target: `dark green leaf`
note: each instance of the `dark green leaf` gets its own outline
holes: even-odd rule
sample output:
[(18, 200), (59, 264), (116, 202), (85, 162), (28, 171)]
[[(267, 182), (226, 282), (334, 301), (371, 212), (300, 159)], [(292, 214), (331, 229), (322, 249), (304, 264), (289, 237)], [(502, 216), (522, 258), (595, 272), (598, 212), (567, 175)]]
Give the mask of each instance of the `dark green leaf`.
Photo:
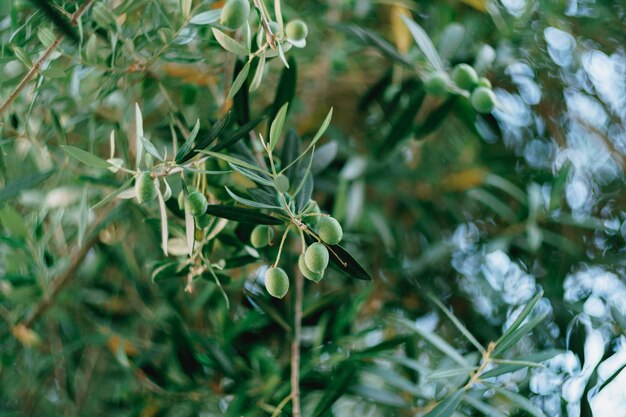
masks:
[(209, 205), (207, 209), (206, 213), (214, 216), (244, 223), (271, 225), (279, 225), (284, 224), (284, 221), (256, 210), (224, 205)]
[(421, 138), (431, 133), (438, 128), (443, 121), (454, 107), (456, 102), (456, 98), (454, 96), (449, 98), (436, 109), (427, 116), (416, 128), (414, 134), (416, 138)]
[(260, 116), (248, 122), (233, 132), (226, 134), (225, 137), (214, 146), (210, 150), (214, 152), (218, 152), (228, 148), (236, 143), (247, 135), (257, 126), (264, 120), (265, 116)]
[(447, 397), (435, 406), (431, 411), (427, 413), (424, 417), (451, 417), (456, 410), (463, 397), (464, 391), (462, 390), (458, 390), (452, 394)]

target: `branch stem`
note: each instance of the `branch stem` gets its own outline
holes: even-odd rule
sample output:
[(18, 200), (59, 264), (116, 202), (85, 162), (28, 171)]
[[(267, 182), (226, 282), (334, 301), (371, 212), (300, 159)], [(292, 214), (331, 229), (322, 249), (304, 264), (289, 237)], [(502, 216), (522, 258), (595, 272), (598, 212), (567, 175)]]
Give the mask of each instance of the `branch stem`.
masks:
[[(42, 66), (46, 62), (57, 47), (58, 47), (65, 37), (65, 34), (59, 34), (53, 42), (48, 47), (40, 58), (36, 61), (13, 91), (9, 96), (5, 103), (0, 106), (0, 118), (2, 118), (3, 114), (7, 111), (13, 102), (19, 95), (26, 86), (39, 71)], [(72, 16), (70, 22), (73, 26), (76, 24), (79, 18), (83, 15), (94, 0), (86, 0), (83, 4)]]

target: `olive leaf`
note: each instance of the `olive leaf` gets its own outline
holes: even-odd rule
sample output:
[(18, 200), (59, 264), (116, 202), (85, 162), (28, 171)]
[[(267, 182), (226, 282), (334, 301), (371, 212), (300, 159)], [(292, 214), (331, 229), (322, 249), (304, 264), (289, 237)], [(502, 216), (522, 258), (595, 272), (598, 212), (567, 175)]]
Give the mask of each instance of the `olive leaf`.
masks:
[[(330, 260), (342, 271), (354, 278), (362, 280), (371, 281), (372, 277), (365, 269), (346, 249), (339, 245), (331, 245), (322, 242), (329, 250)], [(317, 240), (307, 234), (305, 237), (307, 244), (310, 244), (317, 241)]]
[[(177, 163), (184, 163), (193, 157), (197, 153), (206, 148), (217, 139), (229, 122), (231, 114), (229, 111), (224, 117), (212, 125), (208, 132), (200, 139), (197, 138), (198, 131), (195, 136), (194, 133), (196, 126), (186, 141), (177, 154), (175, 159)], [(195, 125), (198, 126), (198, 121)]]
[(241, 44), (215, 27), (211, 29), (217, 42), (226, 50), (237, 55), (247, 56), (249, 52), (246, 47)]
[(257, 210), (225, 205), (209, 205), (206, 213), (218, 217), (243, 223), (270, 225), (281, 225), (285, 223), (284, 221), (261, 212)]
[(56, 172), (56, 168), (51, 170), (37, 173), (26, 176), (17, 181), (11, 182), (5, 185), (0, 191), (0, 204), (4, 203), (19, 194), (23, 191), (35, 187), (47, 179)]
[(111, 166), (111, 164), (105, 160), (89, 152), (87, 152), (73, 146), (67, 145), (61, 145), (61, 147), (68, 155), (77, 160), (85, 164), (95, 168), (107, 168)]

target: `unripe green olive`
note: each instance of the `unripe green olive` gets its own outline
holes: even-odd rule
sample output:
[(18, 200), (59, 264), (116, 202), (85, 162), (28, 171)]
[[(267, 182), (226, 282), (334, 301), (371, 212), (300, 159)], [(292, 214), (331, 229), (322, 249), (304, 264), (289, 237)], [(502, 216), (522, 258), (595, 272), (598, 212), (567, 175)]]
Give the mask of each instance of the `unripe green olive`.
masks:
[(197, 191), (193, 191), (195, 192), (190, 193), (188, 197), (188, 201), (190, 212), (193, 216), (197, 217), (205, 214), (208, 207), (208, 202), (205, 196), (201, 193)]
[(284, 193), (288, 191), (290, 186), (289, 181), (289, 180), (284, 174), (280, 174), (275, 178), (274, 179), (274, 185), (277, 191)]
[(463, 63), (455, 67), (452, 73), (452, 77), (455, 83), (459, 88), (471, 91), (476, 85), (478, 81), (478, 76), (476, 72), (473, 67), (467, 64)]
[(300, 254), (298, 261), (298, 265), (301, 272), (304, 277), (312, 281), (317, 282), (321, 281), (323, 277), (323, 272), (314, 272), (306, 265), (305, 256), (304, 254)]
[(269, 294), (277, 298), (283, 298), (287, 293), (289, 289), (289, 280), (287, 275), (284, 270), (278, 267), (271, 267), (266, 270), (265, 276), (265, 286)]
[(306, 266), (312, 271), (317, 273), (321, 273), (325, 270), (328, 265), (329, 261), (329, 253), (327, 248), (321, 243), (315, 242), (306, 249), (304, 257)]
[(492, 111), (495, 107), (496, 99), (495, 95), (491, 89), (484, 87), (477, 87), (472, 93), (470, 99), (472, 105), (477, 112), (482, 113), (488, 113)]
[(252, 245), (256, 248), (261, 248), (267, 246), (272, 240), (274, 236), (274, 232), (272, 228), (268, 226), (264, 225), (257, 225), (252, 231), (250, 239)]
[(318, 222), (317, 229), (319, 237), (326, 243), (331, 245), (338, 244), (341, 240), (343, 236), (342, 228), (339, 222), (335, 218), (328, 216), (324, 217), (321, 217)]
[(489, 79), (485, 77), (480, 77), (477, 84), (479, 86), (485, 87), (491, 89), (492, 87), (492, 85)]
[(280, 28), (277, 22), (273, 21), (270, 21), (269, 23), (269, 27), (272, 32), (272, 34), (276, 34), (279, 32)]
[(157, 190), (154, 179), (152, 177), (150, 172), (144, 170), (135, 180), (135, 190), (138, 202), (141, 204), (145, 202), (149, 202), (153, 200), (157, 197)]
[(210, 223), (211, 218), (208, 214), (204, 214), (196, 218), (196, 223), (199, 228), (203, 228), (207, 227)]
[(444, 97), (448, 95), (448, 78), (446, 74), (442, 73), (433, 73), (428, 76), (424, 82), (424, 86), (427, 93), (431, 95), (440, 97)]
[(243, 25), (248, 19), (250, 11), (250, 6), (248, 0), (227, 0), (222, 9), (220, 20), (221, 25), (233, 30), (237, 29)]
[(308, 34), (308, 28), (305, 22), (299, 19), (298, 19), (288, 22), (285, 28), (285, 32), (288, 38), (292, 40), (299, 41), (305, 40)]

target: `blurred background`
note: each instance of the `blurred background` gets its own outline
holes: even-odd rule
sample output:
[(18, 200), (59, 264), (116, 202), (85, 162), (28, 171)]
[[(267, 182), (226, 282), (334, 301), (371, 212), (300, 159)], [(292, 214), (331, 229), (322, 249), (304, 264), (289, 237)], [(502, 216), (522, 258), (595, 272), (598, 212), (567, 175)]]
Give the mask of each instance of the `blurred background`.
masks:
[[(483, 347), (499, 339), (537, 293), (544, 291), (528, 318), (542, 318), (507, 351), (508, 359), (537, 363), (494, 376), (471, 386), (449, 416), (626, 416), (626, 321), (624, 160), (626, 146), (626, 3), (606, 0), (304, 1), (287, 0), (281, 5), (285, 17), (305, 19), (309, 29), (306, 48), (289, 52), (290, 71), (273, 60), (259, 89), (244, 101), (240, 94), (233, 105), (236, 114), (261, 114), (291, 82), (295, 91), (288, 122), (306, 140), (313, 135), (331, 106), (335, 114), (323, 141), (325, 156), (315, 170), (315, 200), (343, 224), (345, 246), (373, 276), (373, 282), (355, 280), (334, 270), (318, 285), (305, 282), (301, 368), (302, 416), (422, 416), (466, 381), (482, 355), (444, 312), (449, 311)], [(229, 309), (211, 275), (196, 282), (192, 293), (185, 292), (185, 277), (160, 250), (158, 210), (123, 201), (95, 210), (86, 210), (124, 182), (118, 175), (69, 160), (59, 146), (68, 143), (107, 158), (111, 131), (117, 131), (119, 153), (126, 156), (136, 101), (143, 109), (144, 129), (154, 143), (169, 143), (174, 120), (191, 128), (196, 119), (211, 124), (227, 106), (223, 94), (237, 63), (217, 45), (208, 24), (193, 24), (181, 17), (179, 0), (96, 0), (78, 24), (79, 42), (65, 40), (0, 121), (0, 415), (129, 416), (291, 416), (290, 405), (276, 409), (290, 391), (290, 349), (294, 297), (275, 301), (264, 292), (262, 255), (250, 255), (247, 226), (232, 227), (217, 244), (216, 259), (228, 265), (219, 276), (230, 302)], [(0, 4), (0, 103), (4, 101), (60, 31), (36, 3), (18, 0)], [(494, 112), (479, 115), (461, 96), (435, 97), (424, 93), (422, 79), (429, 66), (401, 17), (410, 17), (425, 29), (447, 70), (466, 62), (491, 81), (498, 104)], [(192, 1), (195, 14), (220, 8), (221, 2)], [(223, 176), (208, 179), (218, 199), (225, 197)], [(73, 1), (54, 1), (55, 6), (71, 15), (78, 7)], [(295, 269), (297, 252), (282, 255)]]

